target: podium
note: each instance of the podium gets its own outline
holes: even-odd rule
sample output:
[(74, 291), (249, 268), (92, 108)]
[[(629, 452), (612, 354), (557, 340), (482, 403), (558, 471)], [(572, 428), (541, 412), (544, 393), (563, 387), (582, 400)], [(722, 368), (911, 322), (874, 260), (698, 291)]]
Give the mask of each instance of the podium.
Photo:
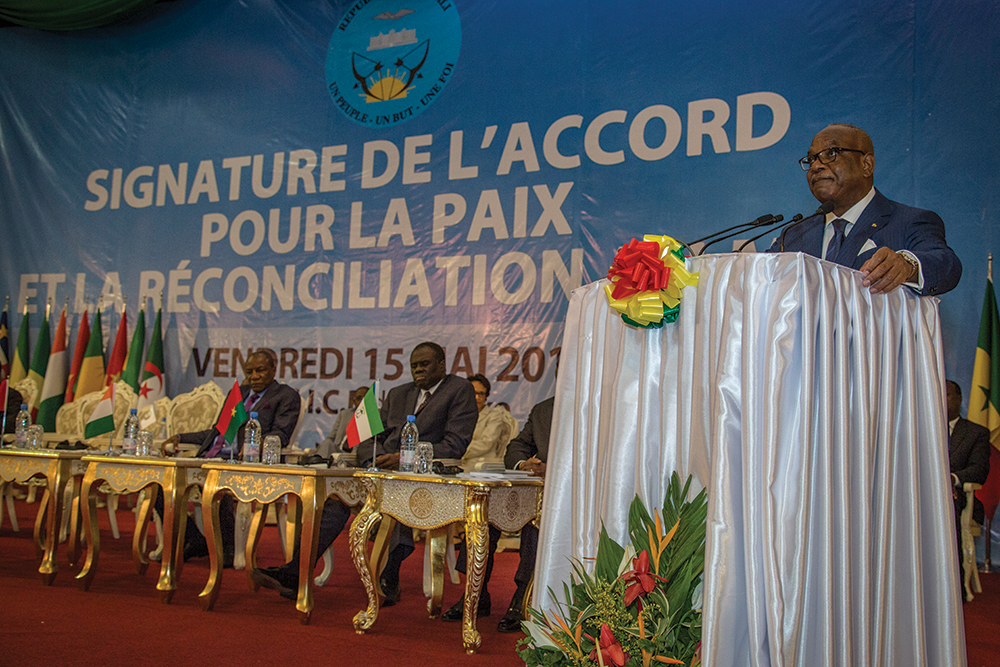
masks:
[(595, 556), (602, 519), (615, 541), (627, 543), (627, 507), (637, 493), (651, 510), (660, 507), (670, 472), (692, 476), (709, 494), (704, 595), (703, 662), (709, 666), (966, 665), (953, 507), (950, 492), (942, 347), (937, 300), (901, 288), (888, 295), (870, 295), (857, 271), (798, 253), (710, 255), (689, 260), (690, 269), (700, 272), (699, 284), (685, 289), (679, 320), (660, 329), (629, 328), (607, 304), (602, 281), (574, 290), (568, 312), (558, 377), (532, 606), (551, 610), (572, 572), (570, 560)]

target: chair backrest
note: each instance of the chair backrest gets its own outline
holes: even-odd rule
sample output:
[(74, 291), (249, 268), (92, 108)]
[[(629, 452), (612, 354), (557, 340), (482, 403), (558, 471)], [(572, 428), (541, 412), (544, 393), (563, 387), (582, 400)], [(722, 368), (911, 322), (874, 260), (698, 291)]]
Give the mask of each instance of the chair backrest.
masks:
[(300, 399), (300, 409), (297, 422), (289, 440), (289, 446), (298, 446), (297, 438), (302, 426), (308, 405), (306, 401)]
[(64, 434), (68, 437), (82, 439), (83, 433), (79, 429), (79, 418), (80, 404), (77, 400), (62, 405), (57, 412), (55, 426), (55, 431), (60, 434)]
[(212, 380), (191, 391), (177, 396), (171, 401), (167, 414), (167, 427), (169, 435), (207, 430), (213, 427), (225, 402), (225, 396), (222, 391)]
[(162, 397), (151, 404), (148, 404), (139, 409), (138, 414), (141, 425), (149, 414), (153, 412), (154, 424), (149, 430), (154, 434), (154, 437), (166, 437), (159, 434), (159, 425), (163, 419), (167, 417), (172, 400), (168, 397)]
[[(115, 384), (114, 406), (113, 415), (115, 427), (113, 437), (118, 440), (121, 436), (126, 418), (130, 410), (136, 406), (138, 398), (134, 391), (124, 382), (119, 380)], [(79, 404), (79, 411), (77, 415), (77, 433), (82, 437), (85, 432), (86, 425), (104, 394), (104, 389), (77, 398), (74, 402)]]
[(29, 377), (26, 377), (10, 386), (21, 394), (23, 403), (29, 406), (34, 405), (39, 389), (34, 379)]
[(504, 458), (509, 441), (518, 433), (518, 421), (510, 413), (507, 409), (502, 408), (504, 416), (504, 424), (505, 430), (503, 436), (498, 443), (498, 448), (496, 453), (501, 462)]

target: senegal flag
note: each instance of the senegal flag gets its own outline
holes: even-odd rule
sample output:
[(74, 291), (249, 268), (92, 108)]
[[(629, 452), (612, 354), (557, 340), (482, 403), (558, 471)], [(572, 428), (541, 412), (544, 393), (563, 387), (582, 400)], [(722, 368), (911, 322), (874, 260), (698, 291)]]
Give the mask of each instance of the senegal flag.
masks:
[(969, 395), (968, 420), (983, 426), (989, 430), (991, 443), (990, 474), (986, 482), (975, 494), (984, 505), (986, 521), (990, 521), (1000, 500), (1000, 320), (992, 278), (992, 259), (991, 255), (973, 373), (972, 385)]

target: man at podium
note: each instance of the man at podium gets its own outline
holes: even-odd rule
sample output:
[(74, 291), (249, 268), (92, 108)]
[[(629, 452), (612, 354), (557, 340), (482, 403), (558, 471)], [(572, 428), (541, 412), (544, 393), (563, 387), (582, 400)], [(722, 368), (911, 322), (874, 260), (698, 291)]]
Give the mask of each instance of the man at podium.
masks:
[[(940, 295), (954, 288), (961, 277), (961, 262), (946, 242), (943, 222), (936, 213), (908, 206), (890, 200), (873, 187), (875, 163), (873, 142), (862, 128), (837, 122), (826, 127), (813, 138), (807, 155), (798, 161), (807, 174), (809, 188), (818, 201), (832, 204), (832, 210), (824, 216), (815, 215), (787, 228), (784, 241), (784, 251), (798, 251), (859, 270), (864, 274), (863, 285), (873, 293), (889, 293), (904, 284), (921, 295)], [(771, 246), (772, 251), (780, 249), (777, 239)]]

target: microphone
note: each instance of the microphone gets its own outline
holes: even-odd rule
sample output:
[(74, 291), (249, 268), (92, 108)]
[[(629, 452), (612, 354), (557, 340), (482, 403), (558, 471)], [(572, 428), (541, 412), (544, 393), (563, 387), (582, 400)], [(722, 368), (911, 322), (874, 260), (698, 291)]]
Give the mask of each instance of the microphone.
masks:
[(689, 243), (682, 244), (689, 247), (700, 242), (704, 242), (726, 233), (739, 229), (741, 230), (746, 228), (755, 227), (768, 224), (774, 220), (774, 216), (770, 214), (765, 214), (750, 222), (742, 223), (712, 234)]
[[(720, 241), (728, 239), (741, 233), (747, 229), (745, 225), (744, 227), (727, 235), (721, 237), (713, 240), (702, 248), (700, 255), (704, 254), (708, 247)], [(771, 219), (762, 223), (754, 224), (753, 227), (764, 225), (775, 225), (783, 220), (783, 216), (779, 214), (776, 216), (766, 216)]]
[(779, 244), (779, 252), (784, 252), (785, 236), (789, 230), (796, 225), (819, 215), (825, 215), (834, 209), (835, 205), (832, 201), (828, 201), (822, 203), (813, 214), (794, 223), (785, 226), (780, 237)]
[[(737, 252), (742, 252), (745, 247), (762, 237), (775, 231), (775, 229), (769, 229), (764, 232), (746, 241), (738, 248)], [(794, 225), (803, 220), (803, 215), (797, 212), (789, 222), (782, 226), (785, 229)]]

